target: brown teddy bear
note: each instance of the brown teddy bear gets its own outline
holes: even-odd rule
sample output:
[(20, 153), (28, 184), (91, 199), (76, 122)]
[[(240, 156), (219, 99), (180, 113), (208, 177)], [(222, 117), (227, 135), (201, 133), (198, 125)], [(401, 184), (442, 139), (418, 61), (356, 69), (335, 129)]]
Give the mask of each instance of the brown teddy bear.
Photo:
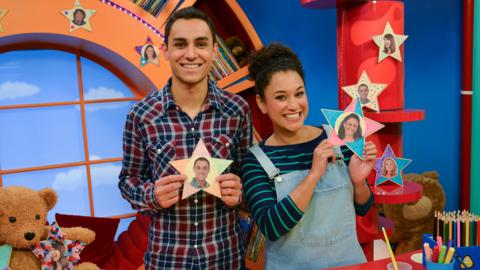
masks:
[(227, 38), (226, 43), (227, 47), (229, 48), (238, 64), (241, 68), (247, 64), (247, 57), (248, 53), (241, 39), (236, 36), (232, 36), (232, 37)]
[[(53, 189), (47, 188), (37, 191), (28, 188), (15, 186), (8, 187), (0, 187), (0, 246), (6, 244), (12, 246), (12, 251), (9, 266), (11, 270), (30, 270), (41, 269), (41, 262), (32, 252), (31, 247), (43, 240), (47, 238), (50, 226), (46, 225), (48, 211), (52, 209), (57, 201), (57, 195)], [(72, 228), (60, 228), (65, 235), (65, 239), (80, 241), (89, 244), (95, 239), (95, 233), (91, 230), (79, 227)], [(90, 270), (99, 269), (97, 266), (91, 263), (83, 263), (73, 268), (75, 269)]]
[(434, 212), (443, 210), (445, 206), (446, 198), (443, 188), (438, 180), (439, 176), (437, 172), (433, 171), (420, 174), (407, 174), (403, 175), (403, 180), (414, 182), (423, 186), (423, 195), (420, 200), (414, 203), (398, 204), (384, 204), (379, 208), (387, 218), (391, 219), (394, 223), (393, 233), (389, 240), (393, 243), (397, 243), (395, 254), (402, 254), (422, 248), (422, 235), (428, 233), (432, 233), (433, 229)]

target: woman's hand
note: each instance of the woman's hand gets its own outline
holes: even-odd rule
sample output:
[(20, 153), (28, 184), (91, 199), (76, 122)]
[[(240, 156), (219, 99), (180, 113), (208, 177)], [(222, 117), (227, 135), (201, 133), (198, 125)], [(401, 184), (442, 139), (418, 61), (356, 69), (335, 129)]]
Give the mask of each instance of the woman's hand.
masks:
[(349, 166), (349, 170), (353, 185), (355, 186), (364, 185), (365, 180), (370, 173), (374, 165), (378, 151), (376, 145), (369, 141), (365, 143), (364, 152), (364, 160), (362, 160), (356, 155), (352, 155)]
[(312, 166), (309, 174), (316, 180), (320, 179), (324, 175), (328, 162), (328, 158), (332, 158), (335, 162), (335, 154), (333, 144), (326, 140), (323, 140), (314, 150), (313, 155)]

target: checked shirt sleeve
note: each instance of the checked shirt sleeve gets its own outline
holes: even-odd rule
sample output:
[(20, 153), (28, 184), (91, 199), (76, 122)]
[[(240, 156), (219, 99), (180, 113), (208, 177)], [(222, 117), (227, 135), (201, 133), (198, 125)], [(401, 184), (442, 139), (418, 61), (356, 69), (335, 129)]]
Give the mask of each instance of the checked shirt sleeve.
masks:
[(154, 193), (154, 184), (151, 180), (151, 175), (149, 169), (147, 153), (138, 130), (134, 111), (130, 111), (127, 117), (123, 137), (123, 155), (122, 168), (119, 177), (119, 187), (122, 195), (131, 205), (133, 209), (143, 212), (156, 211), (160, 209), (160, 207), (155, 198)]

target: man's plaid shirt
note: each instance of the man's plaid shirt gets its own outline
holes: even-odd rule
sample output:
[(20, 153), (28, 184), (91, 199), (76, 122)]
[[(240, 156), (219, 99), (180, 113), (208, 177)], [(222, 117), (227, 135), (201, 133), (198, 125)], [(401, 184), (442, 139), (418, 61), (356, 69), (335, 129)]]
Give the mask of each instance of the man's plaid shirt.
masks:
[(134, 209), (150, 214), (151, 218), (148, 247), (145, 256), (145, 269), (239, 269), (242, 263), (245, 248), (238, 221), (238, 212), (236, 208), (226, 207), (221, 200), (214, 196), (201, 191), (179, 202), (167, 209), (161, 209), (154, 197), (154, 181), (162, 177), (178, 173), (168, 162), (172, 160), (190, 158), (199, 139), (203, 139), (213, 158), (229, 159), (235, 161), (227, 170), (240, 176), (241, 161), (252, 142), (251, 115), (247, 104), (240, 96), (218, 89), (214, 82), (209, 82), (206, 101), (199, 114), (193, 120), (175, 104), (170, 90), (171, 79), (162, 90), (151, 94), (133, 106), (127, 117), (123, 140), (123, 161), (119, 184), (122, 196), (129, 201)]

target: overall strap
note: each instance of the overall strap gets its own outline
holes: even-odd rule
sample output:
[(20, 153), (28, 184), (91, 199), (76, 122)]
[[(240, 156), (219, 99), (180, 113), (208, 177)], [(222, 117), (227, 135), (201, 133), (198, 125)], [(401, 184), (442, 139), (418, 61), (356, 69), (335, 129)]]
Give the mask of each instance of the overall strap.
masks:
[(280, 170), (277, 168), (275, 166), (272, 162), (260, 147), (256, 144), (250, 148), (251, 153), (256, 157), (256, 158), (264, 170), (267, 174), (270, 180), (274, 178), (280, 174)]

